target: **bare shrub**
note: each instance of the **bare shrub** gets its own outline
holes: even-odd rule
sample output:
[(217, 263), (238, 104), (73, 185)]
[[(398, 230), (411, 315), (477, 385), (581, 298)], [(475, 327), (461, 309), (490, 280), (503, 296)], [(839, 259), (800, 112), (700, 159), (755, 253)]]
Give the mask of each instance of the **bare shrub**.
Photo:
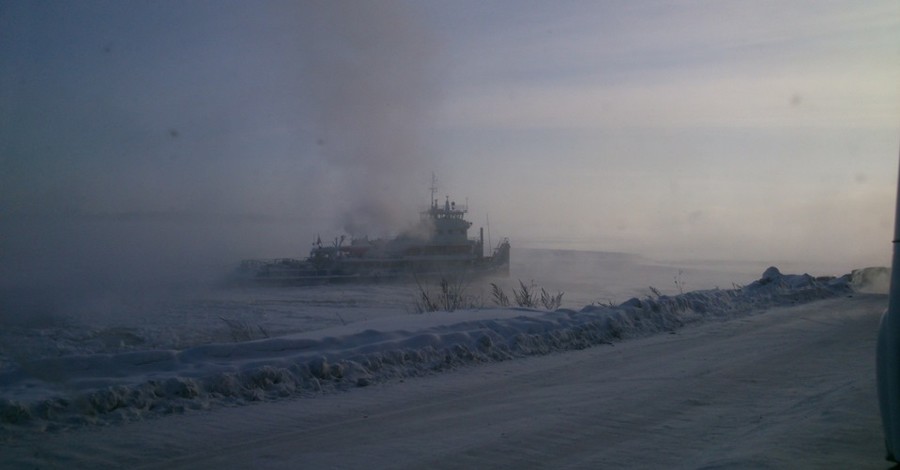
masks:
[(510, 301), (508, 297), (502, 289), (496, 283), (491, 283), (492, 291), (492, 297), (495, 304), (502, 307), (506, 307), (510, 305)]
[(685, 286), (685, 282), (683, 278), (684, 271), (679, 269), (678, 274), (674, 276), (674, 283), (680, 294), (684, 294)]
[(536, 287), (533, 281), (530, 285), (526, 285), (519, 279), (520, 290), (513, 289), (514, 298), (518, 306), (522, 307), (531, 308), (537, 307), (537, 302)]
[(269, 337), (269, 333), (262, 326), (257, 324), (255, 325), (246, 320), (230, 319), (220, 316), (219, 318), (225, 323), (229, 331), (231, 337), (234, 342), (252, 341), (256, 339), (267, 338)]
[[(518, 307), (533, 308), (537, 308), (540, 306), (547, 310), (555, 310), (561, 307), (562, 301), (564, 294), (562, 291), (555, 294), (551, 294), (545, 289), (541, 287), (540, 292), (533, 281), (527, 285), (519, 279), (519, 289), (513, 288), (512, 292), (515, 303)], [(491, 294), (493, 299), (494, 304), (503, 307), (509, 306), (511, 303), (509, 298), (503, 289), (496, 284), (491, 283), (492, 290)]]
[(471, 296), (466, 293), (467, 288), (466, 284), (459, 280), (452, 281), (442, 277), (437, 286), (436, 290), (422, 285), (417, 279), (417, 293), (414, 305), (415, 311), (419, 313), (440, 311), (451, 312), (463, 308), (473, 308), (477, 306), (477, 299)]
[(562, 302), (563, 292), (558, 292), (555, 294), (550, 294), (543, 288), (541, 288), (540, 301), (544, 308), (548, 310), (556, 310), (560, 307)]

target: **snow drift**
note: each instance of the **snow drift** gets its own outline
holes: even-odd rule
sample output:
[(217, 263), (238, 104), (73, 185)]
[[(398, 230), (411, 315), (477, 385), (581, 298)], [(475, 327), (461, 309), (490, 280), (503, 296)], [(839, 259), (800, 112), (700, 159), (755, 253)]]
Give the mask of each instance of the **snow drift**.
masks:
[(7, 437), (24, 429), (39, 431), (63, 429), (75, 426), (133, 420), (196, 409), (283, 398), (312, 396), (325, 392), (350, 389), (401, 378), (419, 376), (473, 364), (590, 347), (636, 337), (672, 331), (694, 323), (735, 318), (773, 307), (790, 305), (852, 293), (851, 276), (817, 278), (807, 275), (783, 275), (775, 267), (767, 269), (759, 280), (742, 287), (696, 291), (673, 296), (661, 295), (633, 298), (619, 305), (590, 305), (579, 310), (561, 309), (551, 312), (517, 308), (482, 309), (374, 319), (326, 329), (252, 341), (203, 345), (180, 350), (147, 350), (116, 353), (72, 355), (23, 361), (0, 372), (0, 424)]

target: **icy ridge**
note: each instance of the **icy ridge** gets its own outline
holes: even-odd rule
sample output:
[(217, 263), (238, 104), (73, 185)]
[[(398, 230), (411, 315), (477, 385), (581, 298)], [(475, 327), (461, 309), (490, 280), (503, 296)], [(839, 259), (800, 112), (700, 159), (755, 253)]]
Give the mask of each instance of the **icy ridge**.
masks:
[(583, 348), (675, 330), (694, 323), (733, 318), (770, 308), (814, 301), (853, 292), (850, 275), (819, 280), (808, 275), (783, 275), (775, 267), (767, 269), (759, 280), (741, 288), (695, 291), (673, 296), (659, 295), (631, 299), (617, 306), (587, 306), (579, 310), (562, 309), (550, 312), (521, 309), (482, 310), (475, 320), (467, 318), (477, 312), (434, 313), (409, 329), (348, 331), (330, 336), (293, 335), (234, 344), (209, 344), (179, 351), (157, 350), (42, 359), (21, 365), (0, 375), (0, 424), (8, 438), (16, 429), (53, 430), (88, 424), (104, 424), (196, 409), (297, 396), (311, 396), (325, 392), (368, 386), (373, 383), (430, 374), (467, 365)]

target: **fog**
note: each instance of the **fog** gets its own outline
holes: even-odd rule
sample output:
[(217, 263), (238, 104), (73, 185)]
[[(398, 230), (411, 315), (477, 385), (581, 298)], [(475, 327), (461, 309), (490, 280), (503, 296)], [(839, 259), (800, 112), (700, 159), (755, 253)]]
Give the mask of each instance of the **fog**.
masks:
[(313, 240), (343, 234), (385, 236), (402, 232), (428, 203), (431, 173), (437, 173), (440, 196), (468, 202), (475, 227), (488, 224), (494, 241), (509, 236), (514, 246), (626, 252), (685, 262), (725, 260), (794, 265), (829, 273), (888, 262), (897, 164), (900, 15), (892, 2), (830, 3), (815, 8), (769, 2), (685, 6), (677, 12), (665, 4), (472, 2), (115, 2), (43, 3), (15, 1), (0, 5), (0, 271), (7, 307), (13, 298), (47, 302), (49, 293), (107, 291), (209, 282), (246, 257), (304, 256)]
[(303, 256), (318, 232), (325, 237), (342, 232), (388, 234), (415, 218), (417, 207), (427, 204), (426, 186), (431, 171), (422, 131), (434, 106), (436, 85), (428, 64), (434, 46), (420, 24), (400, 7), (319, 3), (215, 4), (89, 2), (77, 5), (14, 2), (2, 8), (3, 52), (2, 156), (3, 276), (5, 285), (114, 289), (119, 285), (208, 280), (230, 269), (243, 256)]

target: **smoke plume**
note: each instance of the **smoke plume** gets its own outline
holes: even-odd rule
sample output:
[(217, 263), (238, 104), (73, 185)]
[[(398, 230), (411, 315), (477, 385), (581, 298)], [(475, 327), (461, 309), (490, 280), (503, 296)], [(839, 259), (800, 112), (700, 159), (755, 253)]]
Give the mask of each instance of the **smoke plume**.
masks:
[[(374, 236), (399, 232), (427, 201), (429, 116), (436, 102), (435, 47), (415, 11), (396, 2), (313, 2), (84, 4), (15, 3), (0, 15), (0, 239), (0, 289), (46, 298), (53, 292), (121, 291), (121, 287), (202, 280), (224, 274), (243, 257), (304, 256), (316, 233), (338, 235), (341, 230)], [(16, 305), (3, 301), (0, 313), (18, 312)]]

